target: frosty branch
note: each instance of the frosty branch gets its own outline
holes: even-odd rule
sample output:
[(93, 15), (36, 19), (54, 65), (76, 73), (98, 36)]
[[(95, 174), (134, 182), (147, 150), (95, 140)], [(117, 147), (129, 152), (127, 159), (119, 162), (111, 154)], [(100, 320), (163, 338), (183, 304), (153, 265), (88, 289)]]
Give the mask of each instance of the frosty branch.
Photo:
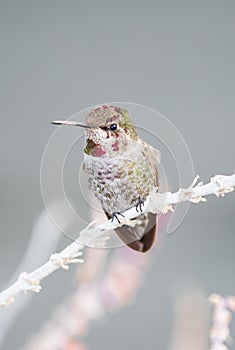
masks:
[[(26, 293), (30, 291), (35, 292), (40, 292), (41, 288), (40, 284), (42, 279), (48, 276), (60, 268), (67, 269), (69, 264), (74, 263), (80, 263), (84, 262), (81, 258), (83, 248), (87, 245), (92, 246), (104, 246), (105, 242), (103, 235), (106, 230), (111, 230), (123, 225), (135, 226), (138, 220), (134, 220), (139, 214), (134, 207), (123, 213), (125, 217), (120, 217), (120, 222), (108, 220), (103, 224), (96, 226), (94, 222), (90, 224), (80, 232), (76, 241), (72, 243), (59, 253), (52, 254), (48, 262), (47, 262), (37, 269), (29, 273), (24, 272), (20, 274), (16, 282), (12, 284), (9, 288), (0, 293), (0, 307), (8, 306), (13, 303), (18, 295), (23, 292)], [(175, 193), (166, 192), (164, 193), (158, 193), (156, 189), (151, 192), (146, 200), (143, 209), (143, 213), (149, 213), (164, 214), (169, 211), (173, 211), (173, 206), (179, 203), (188, 201), (193, 203), (206, 202), (205, 196), (213, 194), (219, 197), (233, 191), (235, 187), (235, 174), (229, 176), (217, 175), (211, 179), (211, 181), (205, 185), (201, 182), (197, 184), (199, 177), (197, 176), (189, 187), (185, 189), (181, 188)]]

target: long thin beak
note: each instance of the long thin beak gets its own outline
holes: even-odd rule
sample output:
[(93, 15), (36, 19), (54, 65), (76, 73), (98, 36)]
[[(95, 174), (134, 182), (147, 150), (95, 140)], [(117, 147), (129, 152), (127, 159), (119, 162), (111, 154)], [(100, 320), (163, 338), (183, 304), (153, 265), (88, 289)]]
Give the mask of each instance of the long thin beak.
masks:
[(95, 128), (92, 126), (84, 125), (79, 123), (75, 121), (64, 121), (56, 120), (58, 121), (53, 121), (50, 123), (57, 125), (64, 125), (75, 126), (79, 126), (85, 128)]

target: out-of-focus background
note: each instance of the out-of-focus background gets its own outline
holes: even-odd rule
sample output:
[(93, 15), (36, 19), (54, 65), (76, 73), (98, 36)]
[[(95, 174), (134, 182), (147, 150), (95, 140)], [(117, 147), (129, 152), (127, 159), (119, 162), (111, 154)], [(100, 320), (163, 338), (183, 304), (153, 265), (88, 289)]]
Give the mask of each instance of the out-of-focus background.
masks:
[[(63, 1), (59, 0), (43, 1), (8, 1), (1, 1), (0, 14), (1, 80), (0, 106), (1, 128), (0, 132), (1, 166), (0, 214), (0, 286), (4, 288), (20, 263), (26, 249), (36, 221), (44, 208), (40, 187), (40, 164), (45, 147), (55, 128), (49, 124), (52, 119), (65, 119), (80, 110), (108, 101), (124, 101), (145, 105), (162, 113), (179, 131), (187, 144), (192, 156), (195, 171), (206, 183), (214, 174), (230, 174), (234, 172), (234, 143), (235, 57), (234, 27), (235, 1), (137, 1)], [(210, 197), (206, 204), (192, 205), (187, 216), (174, 234), (159, 233), (161, 242), (135, 303), (99, 323), (95, 323), (86, 340), (91, 349), (169, 349), (174, 321), (174, 301), (178, 295), (187, 294), (189, 290), (200, 291), (205, 297), (211, 293), (234, 294), (235, 233), (234, 228), (234, 193), (222, 198)], [(62, 301), (72, 288), (75, 268), (71, 268), (69, 272), (59, 271), (43, 282), (43, 289), (15, 319), (2, 346), (6, 350), (19, 349), (30, 335), (38, 330), (43, 321), (48, 318), (54, 306)], [(137, 124), (157, 134), (158, 126), (156, 120), (144, 117)], [(172, 190), (177, 190), (177, 181), (173, 181), (170, 166), (165, 162), (165, 171)], [(0, 309), (0, 320), (3, 325), (9, 311)], [(82, 161), (82, 146), (77, 157), (78, 169)], [(61, 247), (69, 243), (69, 239), (62, 236)], [(48, 248), (50, 239), (46, 235), (43, 244)], [(194, 178), (189, 178), (183, 185), (188, 186)], [(145, 138), (155, 146), (146, 133)]]

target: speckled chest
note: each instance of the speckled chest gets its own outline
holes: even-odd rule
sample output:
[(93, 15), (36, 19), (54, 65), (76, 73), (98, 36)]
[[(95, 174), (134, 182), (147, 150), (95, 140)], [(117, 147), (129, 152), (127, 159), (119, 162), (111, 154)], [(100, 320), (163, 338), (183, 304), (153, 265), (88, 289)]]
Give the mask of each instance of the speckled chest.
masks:
[(136, 204), (139, 196), (145, 199), (152, 187), (156, 186), (156, 172), (153, 168), (151, 163), (148, 158), (142, 152), (137, 150), (134, 154), (128, 154), (112, 158), (100, 158), (85, 154), (84, 156), (85, 168), (91, 189), (95, 195), (100, 201), (103, 208), (107, 213), (112, 214), (112, 213), (126, 210)]

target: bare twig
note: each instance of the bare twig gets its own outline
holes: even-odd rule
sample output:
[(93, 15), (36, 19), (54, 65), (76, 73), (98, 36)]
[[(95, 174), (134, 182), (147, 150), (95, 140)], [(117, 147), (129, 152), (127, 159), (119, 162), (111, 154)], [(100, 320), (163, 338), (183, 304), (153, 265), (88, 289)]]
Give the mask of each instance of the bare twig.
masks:
[(233, 342), (230, 332), (230, 327), (232, 320), (232, 314), (235, 310), (235, 296), (228, 296), (224, 297), (218, 294), (211, 294), (208, 301), (212, 304), (213, 308), (212, 323), (210, 331), (210, 350), (228, 350), (230, 346)]

